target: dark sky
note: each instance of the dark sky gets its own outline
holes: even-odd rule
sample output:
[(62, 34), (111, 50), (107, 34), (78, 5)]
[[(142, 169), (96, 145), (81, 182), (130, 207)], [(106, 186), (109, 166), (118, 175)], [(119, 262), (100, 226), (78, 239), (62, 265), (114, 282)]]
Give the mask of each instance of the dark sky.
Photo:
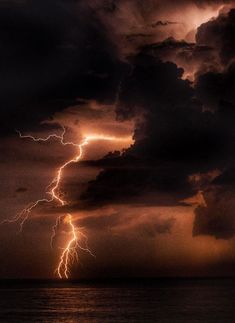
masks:
[[(57, 0), (48, 1), (10, 0), (0, 2), (0, 74), (1, 138), (0, 183), (1, 220), (10, 219), (10, 223), (2, 223), (0, 230), (1, 234), (0, 253), (1, 260), (0, 277), (52, 278), (62, 253), (72, 236), (69, 220), (70, 215), (74, 226), (80, 229), (76, 237), (84, 248), (84, 233), (95, 258), (78, 248), (78, 262), (70, 263), (70, 276), (75, 278), (135, 276), (158, 276), (233, 275), (235, 271), (235, 149), (235, 1), (103, 0)], [(50, 203), (41, 203), (30, 212), (21, 233), (17, 235), (22, 217), (17, 215), (30, 203), (47, 197), (48, 186), (63, 164), (77, 156), (79, 147), (63, 146), (57, 136), (46, 142), (35, 142), (29, 138), (19, 138), (16, 129), (24, 135), (45, 138), (51, 134), (61, 135), (64, 126), (65, 132), (64, 141), (79, 145), (89, 138), (80, 162), (68, 165), (63, 171), (57, 192), (66, 203), (62, 206), (57, 199)], [(58, 224), (52, 250), (50, 240), (55, 222)]]

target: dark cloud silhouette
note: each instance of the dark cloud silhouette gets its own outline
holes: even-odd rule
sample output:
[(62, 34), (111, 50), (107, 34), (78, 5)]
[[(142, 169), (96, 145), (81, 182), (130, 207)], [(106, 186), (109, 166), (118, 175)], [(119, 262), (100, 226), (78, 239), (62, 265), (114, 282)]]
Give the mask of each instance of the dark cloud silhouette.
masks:
[[(146, 53), (164, 61), (170, 61), (175, 63), (184, 69), (186, 76), (192, 78), (207, 72), (220, 72), (227, 68), (229, 64), (233, 62), (234, 58), (234, 33), (235, 9), (231, 9), (223, 12), (216, 18), (204, 23), (197, 29), (195, 42), (190, 42), (185, 39), (176, 39), (173, 37), (169, 37), (161, 41), (151, 43), (146, 41), (142, 43), (145, 45), (140, 46), (140, 51), (144, 50)], [(156, 24), (162, 26), (166, 26), (169, 24), (160, 21)], [(151, 35), (148, 35), (149, 39), (151, 40)]]
[(229, 239), (235, 237), (235, 218), (234, 209), (235, 207), (234, 192), (223, 188), (214, 189), (204, 193), (204, 198), (206, 202), (207, 206), (202, 206), (198, 207), (195, 211), (195, 221), (193, 231), (194, 236), (203, 235), (209, 235), (213, 236), (218, 239)]
[[(220, 49), (226, 41), (226, 32), (228, 32), (228, 47), (230, 41), (232, 22), (234, 14), (233, 10), (201, 26), (198, 31), (196, 44), (170, 39), (154, 44), (142, 47), (139, 54), (130, 57), (129, 61), (132, 66), (132, 72), (122, 83), (117, 110), (117, 116), (121, 119), (127, 119), (137, 115), (142, 115), (145, 121), (137, 124), (134, 136), (135, 144), (122, 154), (111, 154), (92, 164), (104, 168), (94, 181), (90, 182), (87, 190), (81, 197), (90, 204), (97, 205), (116, 202), (128, 203), (131, 199), (137, 203), (149, 202), (158, 205), (179, 205), (183, 199), (196, 193), (197, 189), (190, 182), (188, 177), (195, 173), (205, 174), (217, 168), (221, 172), (212, 183), (205, 181), (199, 189), (206, 190), (212, 185), (219, 185), (224, 195), (231, 194), (231, 190), (228, 186), (228, 181), (233, 188), (234, 182), (234, 149), (235, 137), (234, 124), (235, 120), (234, 83), (234, 64), (226, 65), (233, 57), (231, 51), (231, 57), (225, 61), (227, 50), (223, 56)], [(210, 199), (205, 192), (205, 200), (208, 206), (201, 206), (197, 208), (193, 235), (205, 234), (212, 235), (218, 238), (231, 238), (233, 234), (233, 219), (232, 208), (226, 208), (226, 204), (234, 203), (231, 198), (226, 203), (224, 197), (214, 193)], [(191, 57), (191, 64), (198, 59), (199, 63), (197, 70), (198, 75), (194, 84), (182, 79), (183, 71), (174, 64), (168, 62), (164, 63), (159, 61), (164, 58), (174, 61), (177, 56), (183, 58)], [(220, 37), (220, 32), (212, 33), (220, 24), (225, 33), (218, 46), (213, 37)], [(146, 195), (156, 193), (155, 198), (149, 200)], [(202, 69), (203, 63), (208, 69)], [(219, 66), (213, 66), (213, 62)]]
[(199, 75), (207, 71), (214, 71), (218, 70), (220, 66), (217, 57), (216, 53), (214, 48), (207, 45), (199, 45), (196, 43), (190, 43), (185, 40), (177, 40), (171, 37), (163, 41), (151, 44), (146, 45), (140, 48), (140, 50), (144, 50), (148, 54), (165, 62), (173, 62), (184, 69), (184, 71), (187, 77), (191, 76), (191, 78), (199, 74)]
[(206, 205), (196, 208), (195, 213), (196, 216), (193, 231), (194, 236), (201, 235), (209, 235), (213, 236), (218, 239), (229, 239), (235, 237), (235, 204), (234, 193), (235, 177), (234, 160), (232, 164), (222, 173), (213, 180), (212, 184), (209, 189), (204, 192), (204, 198)]
[[(215, 111), (219, 109), (223, 106), (223, 109), (226, 109), (231, 112), (231, 117), (233, 114), (233, 120), (234, 116), (234, 110), (233, 106), (235, 105), (234, 82), (235, 78), (235, 64), (233, 63), (226, 68), (224, 72), (219, 73), (213, 72), (209, 72), (199, 76), (195, 86), (197, 96), (200, 98), (206, 108)], [(227, 119), (228, 123), (229, 121), (230, 117), (228, 117)]]
[(194, 97), (194, 91), (189, 82), (181, 79), (183, 71), (171, 63), (162, 63), (145, 54), (141, 54), (131, 58), (133, 69), (132, 74), (123, 82), (117, 113), (118, 117), (123, 119), (128, 118), (140, 113), (144, 113), (144, 122), (137, 127), (134, 136), (136, 143), (120, 156), (114, 156), (110, 155), (101, 161), (95, 162), (99, 166), (103, 165), (106, 169), (100, 173), (95, 181), (91, 183), (84, 197), (105, 201), (107, 199), (113, 200), (141, 194), (153, 191), (166, 192), (173, 195), (177, 192), (179, 197), (178, 201), (193, 193), (192, 189), (188, 181), (188, 175), (199, 170), (206, 171), (218, 164), (225, 148), (221, 143), (227, 139), (227, 133), (221, 128), (216, 116), (209, 112), (203, 112), (200, 104)]
[(16, 6), (12, 2), (0, 4), (1, 66), (0, 84), (1, 90), (0, 100), (1, 108), (1, 132), (13, 132), (16, 127), (31, 129), (41, 121), (50, 116), (55, 112), (63, 109), (69, 105), (76, 103), (76, 99), (80, 97), (109, 102), (114, 99), (121, 74), (125, 65), (118, 60), (115, 50), (115, 45), (109, 40), (104, 27), (89, 8), (81, 2), (54, 0), (49, 3), (45, 1), (23, 2)]
[(231, 9), (227, 14), (221, 14), (218, 18), (205, 23), (200, 26), (197, 31), (196, 37), (196, 41), (198, 45), (206, 45), (211, 47), (215, 49), (218, 53), (219, 59), (221, 64), (226, 65), (234, 59), (235, 51), (234, 36), (235, 38), (235, 9)]

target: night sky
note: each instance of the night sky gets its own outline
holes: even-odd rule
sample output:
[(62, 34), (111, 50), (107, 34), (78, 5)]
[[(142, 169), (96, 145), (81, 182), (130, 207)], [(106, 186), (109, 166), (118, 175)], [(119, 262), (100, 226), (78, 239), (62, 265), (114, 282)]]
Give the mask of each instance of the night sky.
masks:
[[(0, 200), (1, 208), (0, 221), (11, 220), (0, 225), (0, 278), (56, 278), (55, 271), (62, 251), (71, 237), (67, 214), (71, 214), (74, 224), (88, 239), (89, 248), (95, 256), (78, 249), (78, 258), (70, 267), (70, 278), (81, 278), (187, 276), (230, 276), (235, 274), (235, 36), (235, 1), (171, 0), (39, 0), (1, 0), (0, 5), (0, 109), (1, 117)], [(56, 175), (58, 168), (78, 154), (75, 146), (63, 146), (58, 139), (35, 142), (29, 138), (20, 138), (17, 129), (23, 135), (31, 135), (35, 138), (47, 138), (51, 133), (60, 136), (65, 128), (64, 140), (79, 145), (89, 136), (97, 137), (83, 147), (82, 159), (64, 169), (58, 192), (66, 202), (64, 206), (59, 203), (40, 203), (30, 213), (21, 233), (19, 233), (21, 219), (10, 222), (30, 203), (47, 197), (47, 187)], [(57, 217), (61, 218), (51, 249), (50, 240)]]

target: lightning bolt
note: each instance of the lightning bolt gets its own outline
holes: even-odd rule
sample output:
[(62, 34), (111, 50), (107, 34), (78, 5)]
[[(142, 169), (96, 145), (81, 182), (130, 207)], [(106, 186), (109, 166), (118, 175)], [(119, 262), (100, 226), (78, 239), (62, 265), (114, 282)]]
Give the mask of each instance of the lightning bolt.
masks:
[[(59, 189), (63, 176), (63, 170), (71, 164), (79, 162), (83, 156), (83, 148), (92, 141), (101, 140), (115, 141), (120, 140), (130, 140), (130, 137), (123, 138), (119, 138), (111, 136), (97, 135), (87, 135), (79, 144), (69, 141), (65, 141), (64, 136), (65, 138), (66, 130), (63, 126), (63, 131), (61, 135), (55, 134), (51, 134), (44, 138), (38, 137), (38, 138), (31, 135), (22, 135), (20, 131), (16, 131), (21, 139), (29, 139), (35, 142), (46, 142), (52, 139), (58, 140), (62, 146), (71, 146), (77, 149), (77, 154), (73, 158), (68, 160), (58, 168), (55, 176), (50, 184), (46, 188), (46, 193), (50, 198), (43, 198), (31, 203), (18, 214), (11, 219), (6, 219), (1, 223), (7, 223), (20, 222), (20, 232), (22, 231), (24, 223), (29, 217), (31, 213), (39, 204), (56, 202), (62, 206), (66, 205), (68, 203), (62, 197)], [(68, 234), (70, 237), (65, 246), (62, 250), (57, 267), (55, 271), (59, 278), (63, 279), (64, 278), (68, 279), (69, 277), (71, 265), (72, 265), (76, 259), (78, 262), (78, 251), (79, 249), (88, 253), (92, 256), (95, 257), (94, 255), (88, 246), (88, 240), (85, 234), (78, 229), (73, 222), (72, 214), (68, 213), (65, 215), (57, 217), (56, 221), (52, 228), (52, 232), (50, 244), (52, 249), (53, 245), (53, 241), (56, 235), (58, 229), (62, 221), (70, 228)]]

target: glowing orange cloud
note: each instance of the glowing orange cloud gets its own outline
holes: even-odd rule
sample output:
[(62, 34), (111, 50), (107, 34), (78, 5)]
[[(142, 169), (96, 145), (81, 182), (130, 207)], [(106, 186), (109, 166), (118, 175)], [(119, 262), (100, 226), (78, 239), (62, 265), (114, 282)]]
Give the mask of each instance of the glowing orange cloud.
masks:
[[(55, 134), (51, 134), (44, 138), (37, 138), (31, 135), (23, 135), (18, 131), (17, 131), (21, 139), (30, 139), (36, 142), (46, 142), (51, 139), (55, 139), (59, 140), (60, 144), (64, 146), (70, 146), (75, 147), (78, 151), (74, 158), (68, 160), (63, 165), (59, 167), (53, 180), (47, 187), (47, 192), (49, 198), (40, 199), (30, 204), (23, 210), (21, 212), (11, 219), (4, 220), (2, 223), (11, 223), (20, 221), (20, 231), (22, 230), (25, 222), (28, 218), (32, 210), (42, 203), (50, 203), (55, 201), (62, 206), (66, 205), (68, 203), (61, 196), (59, 188), (63, 175), (63, 170), (71, 164), (79, 162), (83, 155), (83, 147), (89, 144), (89, 142), (98, 140), (119, 141), (130, 141), (131, 137), (119, 137), (99, 135), (89, 135), (85, 136), (81, 143), (78, 144), (70, 141), (66, 142), (64, 138), (65, 136), (66, 130), (64, 127), (61, 135)], [(74, 260), (78, 260), (77, 250), (79, 249), (89, 253), (90, 255), (94, 256), (94, 255), (89, 248), (87, 242), (87, 238), (74, 224), (72, 215), (68, 213), (64, 216), (59, 216), (56, 220), (56, 224), (52, 227), (51, 244), (51, 248), (53, 245), (53, 240), (56, 235), (57, 230), (63, 218), (63, 222), (68, 225), (70, 229), (69, 234), (71, 237), (66, 244), (62, 251), (56, 271), (59, 278), (69, 278), (69, 271)], [(81, 240), (85, 241), (84, 246), (81, 242)]]

